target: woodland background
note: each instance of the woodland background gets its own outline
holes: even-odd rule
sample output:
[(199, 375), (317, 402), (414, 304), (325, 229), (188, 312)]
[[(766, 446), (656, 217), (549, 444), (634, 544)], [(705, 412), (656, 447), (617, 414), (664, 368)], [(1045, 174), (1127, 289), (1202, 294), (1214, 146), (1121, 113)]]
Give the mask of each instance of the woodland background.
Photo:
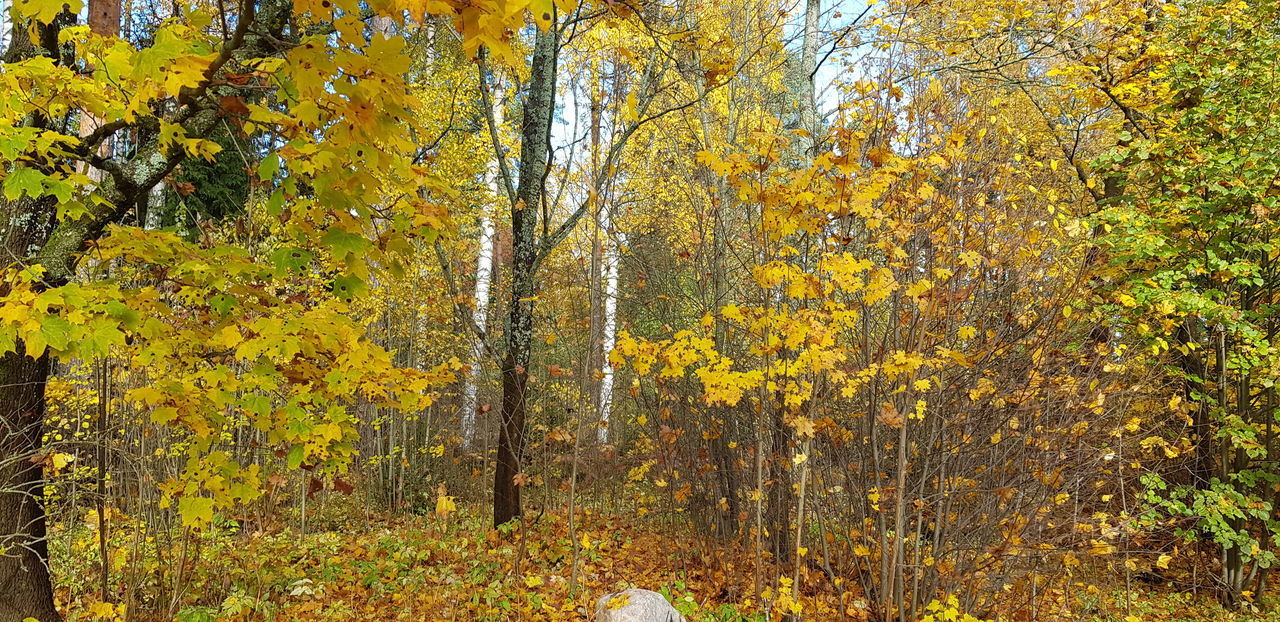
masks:
[(1280, 8), (1274, 0), (661, 0), (23, 0), (6, 2), (0, 27), (0, 241), (0, 620), (584, 619), (598, 595), (631, 586), (660, 590), (691, 620), (1273, 620), (1270, 566), (1277, 561), (1277, 348)]

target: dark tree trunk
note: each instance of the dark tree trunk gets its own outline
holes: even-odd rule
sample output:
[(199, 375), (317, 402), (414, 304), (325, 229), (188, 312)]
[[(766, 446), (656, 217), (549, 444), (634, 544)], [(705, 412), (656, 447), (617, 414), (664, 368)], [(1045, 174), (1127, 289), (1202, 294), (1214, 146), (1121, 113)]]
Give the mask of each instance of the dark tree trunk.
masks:
[(532, 326), (535, 289), (535, 272), (541, 250), (537, 230), (547, 169), (551, 122), (554, 105), (558, 37), (553, 26), (548, 30), (537, 32), (527, 95), (523, 105), (521, 152), (516, 205), (512, 206), (512, 289), (507, 330), (507, 350), (502, 367), (503, 393), (499, 440), (494, 486), (494, 525), (500, 525), (521, 515), (520, 485), (515, 479), (521, 471), (526, 420), (526, 393), (532, 345)]
[[(504, 362), (503, 377), (503, 411), (499, 434), (498, 452), (494, 488), (494, 525), (498, 526), (520, 516), (522, 511), (519, 482), (515, 478), (520, 473), (526, 416), (525, 393), (527, 382), (527, 369), (514, 361), (513, 354), (510, 350)], [(527, 347), (524, 359), (528, 362)], [(526, 317), (532, 314), (523, 313)]]
[(792, 439), (791, 428), (783, 420), (781, 410), (783, 402), (782, 395), (778, 394), (779, 412), (775, 415), (772, 428), (770, 453), (767, 461), (769, 481), (767, 485), (765, 526), (768, 532), (766, 541), (776, 563), (785, 564), (790, 558), (790, 552), (792, 547), (790, 517), (795, 501), (795, 495), (792, 485), (791, 463), (790, 459)]
[(60, 620), (54, 606), (45, 536), (45, 515), (42, 503), (43, 462), (40, 458), (45, 386), (50, 370), (48, 354), (38, 359), (27, 357), (20, 343), (16, 352), (0, 356), (0, 622), (17, 622), (30, 618), (45, 622)]
[[(42, 622), (60, 620), (53, 603), (45, 535), (45, 515), (42, 503), (43, 463), (41, 449), (45, 386), (52, 367), (47, 353), (39, 359), (28, 358), (20, 341), (12, 353), (0, 355), (0, 622), (14, 622), (32, 618)], [(118, 223), (182, 160), (182, 153), (167, 154), (154, 139), (141, 142), (127, 159), (117, 158), (118, 166), (95, 183), (105, 202), (90, 205), (86, 214), (75, 219), (56, 218), (56, 200), (51, 194), (38, 198), (0, 199), (0, 238), (6, 265), (43, 266), (42, 287), (58, 287), (73, 278), (78, 255), (89, 241), (98, 239), (110, 223)], [(30, 29), (25, 21), (13, 25), (2, 61), (15, 63), (45, 55), (56, 64), (73, 66), (69, 46), (59, 46), (61, 28), (75, 24), (77, 16), (66, 10), (50, 24), (39, 24)], [(237, 55), (250, 58), (273, 54), (293, 6), (289, 0), (265, 0), (238, 18), (246, 26)], [(180, 120), (187, 136), (206, 137), (220, 119), (221, 111), (208, 103), (232, 92), (230, 87), (216, 87), (199, 96)], [(92, 0), (89, 9), (89, 23), (94, 33), (113, 34), (119, 30), (120, 0)], [(52, 169), (85, 169), (85, 158), (69, 154), (48, 166)], [(104, 153), (117, 128), (85, 144), (86, 153)], [(22, 121), (25, 126), (49, 130), (51, 120), (33, 111)], [(8, 294), (8, 283), (0, 281), (0, 298)], [(69, 128), (53, 128), (66, 134)]]
[(1194, 407), (1193, 426), (1193, 437), (1195, 453), (1190, 466), (1192, 484), (1199, 489), (1207, 489), (1212, 478), (1214, 465), (1212, 425), (1209, 405), (1206, 400), (1206, 392), (1205, 381), (1207, 372), (1204, 361), (1199, 353), (1190, 348), (1198, 344), (1191, 325), (1192, 319), (1187, 319), (1179, 326), (1175, 337), (1178, 348), (1176, 356), (1178, 366), (1184, 377), (1183, 396), (1186, 402)]

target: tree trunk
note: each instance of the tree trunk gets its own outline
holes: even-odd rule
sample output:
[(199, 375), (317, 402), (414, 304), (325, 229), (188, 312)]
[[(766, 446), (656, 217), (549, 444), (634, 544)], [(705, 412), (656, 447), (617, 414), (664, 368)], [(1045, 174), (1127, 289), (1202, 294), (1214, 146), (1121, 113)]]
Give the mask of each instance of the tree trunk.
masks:
[(765, 526), (767, 530), (767, 544), (775, 562), (781, 565), (785, 563), (791, 550), (791, 511), (795, 501), (792, 479), (790, 455), (792, 440), (791, 428), (783, 420), (783, 400), (779, 393), (777, 410), (772, 420), (770, 448), (766, 460), (766, 464), (770, 481), (767, 485)]
[(39, 459), (45, 406), (44, 391), (50, 371), (50, 362), (47, 354), (38, 359), (25, 356), (25, 350), (20, 343), (15, 352), (0, 357), (0, 622), (17, 622), (30, 618), (45, 622), (60, 620), (54, 606), (45, 535), (45, 512), (42, 504), (43, 461)]
[[(119, 0), (91, 0), (88, 7), (88, 25), (94, 34), (105, 37), (113, 37), (118, 35), (121, 15), (121, 4)], [(80, 137), (89, 135), (103, 124), (103, 119), (85, 111), (80, 118)], [(95, 184), (101, 184), (104, 178), (104, 172), (86, 164), (87, 174), (93, 179)], [(98, 155), (104, 157), (110, 156), (114, 146), (114, 141), (109, 139), (103, 142), (98, 149)]]
[(611, 236), (612, 222), (608, 204), (602, 208), (603, 233), (604, 237), (602, 259), (604, 273), (603, 312), (602, 363), (601, 370), (602, 376), (597, 400), (599, 405), (600, 419), (598, 431), (598, 442), (605, 445), (608, 441), (615, 371), (608, 357), (615, 344), (617, 327), (617, 303), (619, 279), (618, 253)]
[(494, 525), (500, 525), (521, 516), (520, 484), (515, 478), (521, 471), (526, 415), (526, 392), (532, 344), (532, 326), (535, 289), (535, 270), (540, 250), (537, 227), (547, 168), (551, 123), (554, 106), (558, 37), (554, 25), (546, 31), (539, 30), (536, 36), (528, 89), (523, 108), (521, 151), (516, 205), (512, 206), (512, 290), (507, 331), (507, 350), (502, 367), (503, 389), (502, 412), (494, 487)]
[(807, 0), (802, 42), (801, 67), (801, 127), (809, 134), (801, 141), (802, 151), (802, 160), (806, 166), (811, 166), (816, 152), (819, 125), (816, 101), (815, 75), (817, 66), (818, 30), (821, 9), (821, 0)]
[[(19, 341), (14, 352), (0, 356), (0, 622), (34, 619), (43, 622), (58, 620), (49, 573), (42, 490), (43, 461), (41, 453), (46, 383), (52, 366), (47, 353), (38, 360), (25, 356), (25, 346)], [(44, 268), (42, 287), (59, 287), (73, 278), (79, 254), (89, 241), (99, 239), (109, 224), (118, 223), (181, 162), (182, 154), (169, 154), (152, 139), (135, 144), (132, 154), (98, 184), (98, 194), (107, 200), (89, 206), (86, 214), (74, 219), (56, 217), (56, 197), (0, 199), (0, 240), (9, 266), (38, 265)], [(13, 63), (41, 56), (63, 66), (71, 61), (58, 44), (61, 29), (73, 22), (74, 16), (65, 12), (52, 23), (27, 28), (26, 22), (12, 25), (3, 61)], [(249, 58), (266, 54), (265, 41), (278, 39), (292, 8), (291, 2), (263, 2), (254, 14), (241, 15), (255, 24), (237, 52)], [(113, 34), (119, 31), (120, 0), (94, 0), (89, 6), (89, 25), (96, 34)], [(180, 120), (186, 136), (205, 137), (220, 119), (220, 112), (206, 102), (190, 107), (194, 112)], [(67, 154), (48, 163), (50, 168), (66, 170), (82, 167), (84, 158)], [(40, 112), (31, 112), (21, 121), (25, 127), (48, 129), (48, 119)], [(115, 134), (110, 133), (91, 149), (103, 148)], [(7, 283), (0, 282), (0, 298), (9, 293)]]
[(1194, 406), (1193, 427), (1194, 456), (1191, 462), (1190, 477), (1192, 485), (1199, 489), (1204, 490), (1208, 488), (1213, 475), (1213, 440), (1210, 407), (1206, 401), (1205, 382), (1207, 373), (1204, 361), (1200, 354), (1190, 348), (1200, 345), (1196, 337), (1196, 328), (1191, 324), (1197, 320), (1188, 318), (1178, 328), (1175, 337), (1178, 348), (1175, 352), (1178, 366), (1183, 375), (1183, 397), (1187, 404)]
[[(489, 296), (493, 272), (495, 225), (489, 206), (483, 206), (479, 226), (480, 230), (479, 247), (475, 277), (475, 306), (472, 319), (475, 325), (482, 333), (487, 330)], [(475, 438), (478, 403), (479, 375), (485, 360), (484, 346), (477, 335), (473, 340), (471, 356), (471, 369), (468, 373), (464, 390), (462, 418), (462, 432), (464, 447), (471, 448)], [(488, 182), (494, 194), (495, 203), (504, 200), (500, 167), (496, 159), (489, 164), (487, 172)], [(501, 127), (503, 120), (503, 91), (498, 88), (492, 111), (495, 127)]]
[[(601, 235), (601, 197), (597, 195), (587, 195), (592, 216), (592, 227), (590, 245), (590, 261), (588, 273), (588, 343), (584, 358), (583, 374), (581, 384), (583, 394), (591, 396), (592, 413), (598, 414), (600, 406), (599, 399), (599, 382), (594, 372), (603, 368), (602, 342), (603, 290), (601, 283), (602, 240)], [(601, 162), (601, 126), (603, 105), (600, 78), (595, 76), (590, 87), (590, 173), (593, 178), (599, 178)]]

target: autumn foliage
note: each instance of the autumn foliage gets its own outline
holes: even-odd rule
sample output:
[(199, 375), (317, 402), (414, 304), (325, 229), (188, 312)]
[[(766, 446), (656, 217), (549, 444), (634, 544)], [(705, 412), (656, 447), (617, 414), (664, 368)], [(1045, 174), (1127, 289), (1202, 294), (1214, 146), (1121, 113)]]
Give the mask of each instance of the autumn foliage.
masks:
[(635, 586), (658, 591), (689, 620), (1269, 620), (1270, 570), (1278, 559), (1277, 334), (1280, 5), (1251, 0), (922, 1), (269, 0), (151, 2), (24, 0), (7, 4), (0, 25), (0, 275), (0, 621), (328, 619), (587, 620), (601, 595)]

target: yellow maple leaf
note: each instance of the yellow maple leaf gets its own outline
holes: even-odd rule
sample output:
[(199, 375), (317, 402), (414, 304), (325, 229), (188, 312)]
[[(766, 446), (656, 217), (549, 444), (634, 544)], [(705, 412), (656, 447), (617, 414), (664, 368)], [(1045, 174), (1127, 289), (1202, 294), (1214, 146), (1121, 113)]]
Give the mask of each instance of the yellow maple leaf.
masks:
[(447, 519), (449, 515), (457, 510), (457, 507), (453, 496), (443, 495), (438, 496), (435, 510), (436, 514)]
[(75, 460), (75, 456), (70, 454), (59, 452), (55, 452), (50, 457), (54, 472), (60, 471)]
[(211, 524), (213, 517), (214, 500), (206, 497), (182, 497), (177, 504), (183, 525), (187, 527), (199, 528)]
[(800, 416), (793, 419), (792, 424), (796, 431), (797, 435), (803, 438), (810, 438), (815, 436), (815, 428), (813, 420), (807, 417)]

